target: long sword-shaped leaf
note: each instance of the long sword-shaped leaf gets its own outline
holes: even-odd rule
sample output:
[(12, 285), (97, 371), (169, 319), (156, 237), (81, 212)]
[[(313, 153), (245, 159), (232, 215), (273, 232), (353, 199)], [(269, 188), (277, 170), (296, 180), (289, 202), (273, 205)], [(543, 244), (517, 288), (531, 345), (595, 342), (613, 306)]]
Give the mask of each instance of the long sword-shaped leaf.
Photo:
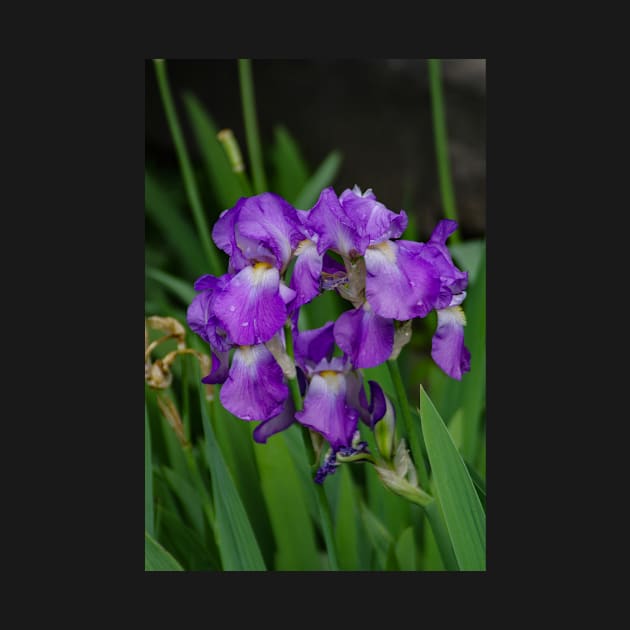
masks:
[(246, 196), (247, 192), (243, 187), (238, 175), (233, 171), (225, 152), (217, 137), (218, 130), (212, 118), (199, 101), (192, 93), (184, 93), (183, 99), (195, 136), (213, 192), (220, 207), (215, 209), (214, 213), (216, 217), (225, 209), (232, 207), (240, 197)]
[(455, 555), (461, 570), (485, 570), (486, 563), (485, 538), (485, 514), (467, 468), (438, 412), (422, 386), (420, 386), (420, 414), (425, 442), (437, 493), (440, 500), (444, 517)]
[(148, 410), (145, 402), (145, 529), (150, 535), (154, 535), (153, 489), (152, 459), (150, 425), (149, 424)]
[(204, 394), (203, 385), (199, 388), (206, 453), (206, 459), (211, 475), (216, 517), (217, 541), (224, 570), (266, 571), (262, 555), (244, 507), (218, 445), (208, 417), (207, 401)]
[(332, 183), (339, 169), (342, 159), (341, 153), (337, 151), (332, 151), (320, 165), (312, 176), (305, 185), (298, 196), (294, 204), (296, 208), (307, 210), (313, 206), (319, 197), (321, 191)]
[(145, 531), (145, 571), (184, 571), (182, 567), (169, 552), (164, 549), (156, 540)]

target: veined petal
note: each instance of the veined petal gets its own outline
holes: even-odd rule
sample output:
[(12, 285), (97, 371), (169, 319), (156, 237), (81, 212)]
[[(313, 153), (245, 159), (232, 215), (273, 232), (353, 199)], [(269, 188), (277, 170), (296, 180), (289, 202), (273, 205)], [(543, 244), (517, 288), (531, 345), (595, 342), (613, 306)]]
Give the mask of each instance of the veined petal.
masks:
[(323, 258), (322, 254), (318, 253), (316, 244), (312, 241), (307, 239), (301, 242), (296, 249), (295, 254), (297, 256), (290, 283), (291, 288), (295, 290), (296, 294), (295, 301), (291, 304), (291, 308), (297, 308), (309, 302), (318, 295), (320, 288), (320, 282)]
[(295, 417), (302, 424), (322, 434), (334, 450), (350, 446), (358, 423), (358, 411), (346, 403), (346, 382), (344, 373), (329, 371), (324, 371), (313, 376), (304, 401), (304, 409), (296, 413)]
[(232, 346), (221, 323), (217, 318), (214, 311), (214, 303), (219, 292), (229, 281), (231, 276), (226, 274), (219, 278), (209, 275), (200, 277), (195, 284), (195, 288), (203, 291), (193, 299), (187, 310), (187, 322), (190, 328), (214, 349), (221, 351), (226, 351)]
[(220, 400), (224, 407), (237, 417), (246, 420), (267, 420), (276, 416), (281, 413), (288, 394), (288, 388), (283, 379), (283, 373), (273, 356), (263, 344), (251, 346), (240, 346), (235, 351), (228, 377), (220, 392)]
[(334, 337), (337, 344), (349, 357), (354, 368), (364, 368), (375, 367), (388, 359), (392, 352), (394, 339), (394, 327), (393, 320), (381, 317), (371, 309), (369, 305), (344, 312), (337, 320), (334, 326)]
[(308, 330), (298, 331), (294, 328), (294, 349), (296, 362), (304, 369), (309, 361), (313, 367), (326, 357), (329, 361), (331, 359), (334, 347), (334, 337), (333, 332), (334, 322), (330, 321), (320, 328)]
[[(258, 248), (263, 247), (274, 254), (277, 268), (284, 269), (290, 260), (293, 250), (303, 238), (302, 229), (302, 223), (294, 207), (277, 194), (265, 192), (252, 197), (246, 198), (242, 205), (236, 226), (236, 237), (237, 243), (246, 243), (245, 248), (253, 245)], [(250, 261), (261, 260), (253, 256), (257, 255), (255, 251), (250, 254), (243, 252)]]
[(229, 351), (221, 352), (213, 352), (211, 354), (212, 363), (211, 368), (211, 372), (206, 376), (202, 378), (202, 382), (206, 384), (215, 384), (224, 383), (227, 378), (229, 369)]
[(356, 227), (340, 205), (339, 200), (332, 187), (328, 187), (321, 192), (319, 199), (309, 213), (306, 226), (318, 235), (317, 250), (319, 254), (323, 254), (327, 249), (333, 249), (346, 258), (353, 258), (364, 253), (365, 249), (369, 243), (369, 239), (365, 236), (361, 237), (357, 232)]
[(464, 327), (466, 323), (465, 314), (459, 305), (437, 311), (438, 325), (433, 337), (431, 356), (436, 363), (443, 371), (454, 379), (461, 380), (463, 373), (470, 371), (470, 353), (464, 344)]
[(368, 249), (365, 254), (365, 261), (367, 273), (366, 282), (366, 298), (375, 312), (383, 317), (396, 319), (401, 321), (419, 317), (425, 317), (434, 306), (439, 296), (441, 284), (435, 268), (427, 261), (421, 258), (407, 245), (408, 241), (386, 241)]
[(420, 252), (421, 257), (431, 262), (437, 269), (443, 284), (450, 290), (452, 294), (460, 293), (466, 289), (468, 282), (468, 272), (459, 270), (454, 264), (450, 253), (446, 245), (446, 240), (457, 227), (457, 222), (451, 220), (445, 219), (438, 222), (428, 242), (424, 244)]
[(368, 237), (370, 245), (379, 243), (386, 240), (400, 237), (406, 228), (408, 221), (406, 213), (402, 210), (399, 215), (391, 211), (377, 200), (370, 188), (363, 194), (357, 186), (353, 190), (347, 189), (340, 195), (339, 200), (347, 216), (355, 226), (359, 235)]
[(215, 223), (212, 230), (212, 237), (217, 247), (226, 253), (230, 256), (229, 267), (231, 272), (238, 272), (244, 267), (248, 265), (248, 261), (239, 248), (236, 242), (235, 227), (243, 204), (246, 198), (240, 198), (237, 202), (234, 207), (222, 212), (219, 218)]
[(286, 306), (280, 294), (278, 270), (264, 263), (260, 263), (246, 267), (233, 277), (224, 290), (215, 298), (214, 311), (236, 345), (251, 345), (267, 342), (283, 326), (287, 315)]
[(254, 440), (259, 443), (266, 443), (269, 437), (286, 429), (295, 421), (295, 408), (292, 397), (288, 396), (284, 404), (282, 411), (276, 416), (260, 423), (253, 433)]

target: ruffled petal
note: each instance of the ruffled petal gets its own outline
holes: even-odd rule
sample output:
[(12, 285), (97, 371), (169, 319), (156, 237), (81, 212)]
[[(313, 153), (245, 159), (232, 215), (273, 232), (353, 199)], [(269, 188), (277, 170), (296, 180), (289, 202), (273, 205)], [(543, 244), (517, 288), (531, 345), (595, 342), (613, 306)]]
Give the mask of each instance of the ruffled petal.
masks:
[(211, 371), (208, 375), (201, 379), (204, 384), (220, 384), (224, 383), (228, 376), (229, 368), (229, 351), (223, 352), (212, 352), (211, 355), (212, 362)]
[(240, 347), (235, 350), (228, 377), (220, 392), (220, 400), (224, 407), (234, 415), (245, 420), (267, 420), (280, 414), (288, 395), (288, 387), (284, 382), (282, 370), (266, 347), (262, 345)]
[(357, 427), (359, 413), (355, 409), (349, 406), (346, 401), (346, 382), (344, 373), (325, 371), (312, 377), (304, 402), (304, 409), (296, 413), (295, 417), (302, 424), (320, 433), (330, 444), (334, 450), (344, 447), (349, 447)]
[(393, 320), (381, 317), (368, 306), (343, 312), (334, 325), (334, 336), (336, 344), (348, 355), (354, 368), (365, 368), (376, 367), (388, 359), (392, 352), (394, 339), (394, 327)]
[(267, 342), (282, 327), (286, 319), (287, 311), (279, 289), (279, 271), (262, 263), (245, 268), (236, 275), (216, 298), (214, 308), (216, 315), (222, 323), (234, 343), (238, 345), (252, 345)]
[(391, 211), (377, 200), (370, 188), (363, 194), (357, 186), (353, 190), (347, 189), (340, 195), (339, 200), (347, 216), (355, 226), (359, 235), (367, 237), (370, 245), (379, 243), (385, 240), (399, 238), (407, 227), (408, 219), (406, 213), (402, 210), (399, 215)]
[(231, 272), (238, 272), (244, 267), (248, 265), (248, 261), (237, 245), (235, 234), (235, 226), (238, 220), (240, 212), (246, 198), (240, 198), (233, 208), (223, 211), (218, 219), (215, 223), (212, 230), (212, 237), (217, 247), (226, 253), (230, 256), (229, 267)]
[(433, 337), (431, 356), (436, 363), (443, 371), (454, 379), (461, 380), (463, 373), (470, 371), (470, 353), (464, 344), (464, 327), (466, 323), (465, 315), (460, 306), (437, 310), (438, 324)]
[(205, 286), (209, 287), (194, 298), (187, 310), (187, 323), (190, 328), (215, 350), (227, 351), (232, 345), (221, 323), (215, 315), (214, 304), (217, 293), (210, 286), (216, 289), (224, 284), (224, 279), (227, 275), (222, 278), (216, 278), (212, 276), (202, 276), (194, 286)]
[(309, 302), (319, 294), (323, 258), (322, 254), (318, 253), (316, 244), (310, 240), (303, 240), (295, 251), (297, 257), (291, 278), (290, 287), (296, 291), (296, 298), (289, 308), (297, 308)]
[(322, 191), (318, 201), (310, 211), (306, 224), (308, 228), (318, 234), (318, 240), (317, 247), (318, 253), (322, 254), (328, 249), (332, 249), (347, 258), (353, 258), (364, 253), (365, 249), (369, 243), (369, 239), (365, 236), (361, 237), (357, 232), (356, 227), (344, 211), (332, 187), (328, 187)]
[(408, 244), (415, 246), (416, 244), (405, 241), (385, 241), (367, 250), (365, 254), (365, 261), (367, 273), (366, 282), (366, 298), (375, 312), (383, 317), (396, 319), (402, 321), (418, 317), (425, 317), (435, 305), (440, 293), (441, 284), (434, 265), (418, 256)]
[(253, 433), (253, 438), (256, 442), (264, 444), (269, 437), (286, 429), (295, 421), (295, 406), (290, 395), (285, 402), (281, 413), (270, 419), (260, 423)]
[(322, 359), (326, 358), (331, 359), (334, 347), (334, 337), (333, 332), (334, 322), (330, 321), (320, 328), (300, 331), (294, 330), (294, 348), (296, 363), (304, 369), (309, 362), (313, 366), (319, 363)]
[(277, 268), (283, 270), (287, 265), (294, 249), (303, 238), (302, 229), (302, 223), (294, 207), (277, 194), (265, 192), (247, 199), (243, 202), (236, 226), (236, 240), (244, 255), (252, 262), (261, 260), (269, 262), (266, 258), (258, 258), (261, 252), (268, 251), (274, 255)]

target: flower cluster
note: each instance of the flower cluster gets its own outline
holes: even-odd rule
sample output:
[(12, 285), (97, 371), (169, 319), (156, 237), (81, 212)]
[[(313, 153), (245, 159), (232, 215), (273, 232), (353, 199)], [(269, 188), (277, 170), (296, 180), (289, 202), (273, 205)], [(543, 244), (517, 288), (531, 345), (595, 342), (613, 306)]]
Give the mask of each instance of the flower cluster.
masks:
[[(357, 186), (337, 196), (332, 187), (324, 189), (313, 209), (300, 211), (276, 194), (265, 193), (239, 200), (234, 207), (222, 213), (211, 232), (214, 241), (229, 257), (228, 273), (220, 277), (204, 275), (195, 282), (197, 295), (187, 311), (188, 326), (211, 347), (212, 369), (202, 382), (209, 384), (222, 383), (220, 399), (225, 408), (240, 419), (261, 421), (253, 436), (260, 443), (296, 421), (320, 434), (330, 443), (331, 453), (315, 480), (319, 481), (336, 467), (336, 453), (345, 459), (366, 450), (357, 433), (359, 418), (373, 429), (392, 407), (378, 384), (370, 380), (370, 404), (365, 395), (360, 368), (375, 367), (398, 353), (409, 334), (409, 320), (426, 317), (429, 312), (437, 311), (437, 326), (432, 343), (432, 359), (450, 376), (458, 380), (470, 367), (470, 354), (464, 343), (465, 316), (460, 306), (466, 295), (468, 273), (455, 268), (445, 241), (458, 225), (453, 221), (441, 220), (426, 244), (400, 239), (407, 225), (406, 212), (394, 213), (378, 201), (370, 189), (362, 193)], [(336, 320), (314, 330), (298, 330), (299, 309), (326, 290), (335, 290), (353, 306)], [(305, 403), (297, 413), (286, 380), (298, 378)], [(287, 356), (285, 332), (293, 337), (294, 352)], [(292, 259), (295, 263), (287, 285), (287, 272)], [(333, 356), (335, 343), (342, 350), (342, 356)]]

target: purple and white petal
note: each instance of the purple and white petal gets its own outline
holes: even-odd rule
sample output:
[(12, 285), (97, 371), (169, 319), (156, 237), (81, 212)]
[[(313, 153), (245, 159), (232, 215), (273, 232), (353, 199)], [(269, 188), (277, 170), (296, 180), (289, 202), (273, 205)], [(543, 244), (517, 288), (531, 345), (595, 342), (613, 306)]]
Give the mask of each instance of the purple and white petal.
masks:
[(392, 352), (394, 339), (394, 325), (392, 319), (380, 317), (368, 304), (360, 308), (344, 312), (337, 320), (334, 326), (334, 336), (336, 344), (348, 355), (354, 368), (365, 368), (376, 367), (388, 359)]
[(470, 371), (470, 353), (464, 344), (464, 327), (466, 323), (465, 315), (460, 306), (437, 310), (438, 323), (433, 338), (431, 356), (436, 363), (443, 371), (454, 379), (461, 380), (463, 373)]
[(219, 384), (224, 383), (228, 376), (229, 368), (229, 351), (221, 352), (222, 351), (217, 352), (213, 351), (211, 354), (212, 364), (210, 373), (206, 376), (202, 378), (202, 382), (206, 384)]
[(383, 317), (404, 321), (416, 317), (425, 317), (434, 306), (440, 294), (441, 283), (433, 265), (420, 257), (408, 245), (409, 241), (386, 241), (368, 249), (365, 254), (365, 261), (367, 273), (366, 282), (366, 298), (375, 312)]
[(320, 328), (300, 331), (294, 330), (294, 348), (296, 363), (305, 369), (309, 363), (313, 366), (317, 365), (324, 358), (331, 359), (334, 347), (334, 336), (333, 332), (334, 322), (330, 321)]
[(269, 437), (286, 429), (295, 421), (295, 408), (292, 397), (288, 396), (284, 404), (282, 411), (276, 416), (268, 420), (263, 421), (256, 428), (253, 433), (253, 438), (256, 442), (264, 444)]
[(246, 199), (242, 204), (236, 225), (236, 241), (250, 261), (258, 261), (271, 262), (265, 258), (257, 258), (257, 253), (248, 249), (252, 246), (271, 252), (275, 258), (275, 266), (279, 269), (284, 270), (288, 264), (294, 249), (303, 238), (302, 225), (294, 207), (277, 194), (266, 192)]
[(360, 237), (352, 220), (346, 214), (340, 203), (332, 187), (328, 187), (321, 192), (319, 199), (315, 205), (310, 211), (307, 221), (307, 227), (318, 234), (317, 250), (321, 255), (329, 248), (347, 258), (354, 258), (364, 253), (369, 241), (366, 236)]
[(252, 345), (267, 342), (283, 326), (287, 315), (286, 306), (280, 294), (278, 270), (265, 263), (257, 263), (256, 265), (246, 267), (233, 277), (223, 291), (216, 296), (214, 304), (214, 311), (235, 345)]
[(339, 200), (347, 216), (354, 223), (359, 234), (367, 236), (370, 245), (379, 243), (385, 240), (399, 238), (407, 227), (408, 219), (404, 210), (397, 214), (386, 208), (384, 204), (378, 202), (370, 188), (363, 194), (356, 185), (352, 190), (347, 189), (340, 195)]
[(304, 239), (298, 246), (295, 252), (297, 257), (293, 270), (290, 283), (291, 288), (295, 290), (296, 294), (295, 301), (291, 304), (290, 308), (297, 308), (309, 302), (320, 293), (320, 283), (323, 260), (322, 254), (318, 253), (316, 244), (308, 239)]
[(357, 410), (349, 406), (346, 401), (346, 381), (344, 373), (327, 370), (313, 376), (304, 400), (304, 409), (296, 413), (295, 417), (302, 424), (320, 433), (330, 444), (334, 450), (351, 446), (353, 436), (356, 430), (359, 416)]
[(267, 420), (276, 416), (281, 413), (289, 392), (288, 388), (284, 381), (282, 371), (273, 356), (265, 346), (261, 345), (239, 347), (235, 350), (228, 377), (220, 392), (220, 400), (224, 407), (234, 415), (245, 420)]

